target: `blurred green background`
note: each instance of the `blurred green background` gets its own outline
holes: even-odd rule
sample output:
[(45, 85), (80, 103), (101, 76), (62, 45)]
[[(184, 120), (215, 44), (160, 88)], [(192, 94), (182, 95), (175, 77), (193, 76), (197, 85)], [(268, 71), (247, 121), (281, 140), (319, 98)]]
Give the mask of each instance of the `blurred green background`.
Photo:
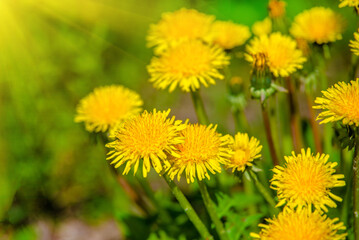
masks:
[[(83, 125), (74, 123), (77, 102), (96, 87), (111, 84), (121, 84), (138, 92), (144, 100), (146, 110), (172, 108), (172, 112), (177, 118), (197, 122), (190, 97), (177, 90), (171, 94), (153, 89), (148, 80), (146, 67), (152, 56), (152, 50), (147, 48), (145, 38), (150, 24), (159, 21), (162, 12), (174, 11), (182, 7), (194, 8), (205, 13), (212, 14), (221, 20), (230, 20), (250, 26), (256, 21), (264, 19), (267, 15), (267, 0), (246, 1), (242, 0), (180, 0), (176, 1), (160, 0), (137, 1), (130, 0), (0, 0), (0, 196), (0, 239), (50, 239), (54, 235), (62, 239), (97, 239), (93, 238), (65, 238), (63, 223), (69, 221), (72, 227), (85, 228), (84, 232), (95, 234), (96, 228), (104, 222), (111, 222), (98, 230), (106, 232), (116, 231), (112, 237), (98, 239), (115, 239), (128, 235), (130, 225), (142, 234), (132, 239), (145, 239), (158, 229), (142, 228), (141, 218), (128, 218), (137, 212), (111, 174), (107, 165), (103, 144), (94, 136), (85, 131)], [(357, 26), (355, 17), (350, 8), (338, 9), (338, 1), (304, 1), (287, 1), (287, 15), (290, 20), (298, 13), (314, 5), (329, 6), (346, 17), (347, 25), (343, 40), (336, 43), (338, 47), (334, 50), (332, 64), (341, 70), (328, 74), (332, 82), (346, 79), (350, 58), (347, 44)], [(224, 81), (202, 92), (211, 121), (219, 125), (219, 131), (234, 134), (234, 127)], [(251, 124), (247, 132), (265, 142), (261, 122), (259, 107), (256, 102), (249, 100), (246, 112)], [(233, 59), (231, 66), (233, 74), (241, 76), (248, 84), (250, 67), (243, 59)], [(157, 190), (156, 196), (169, 196), (160, 179), (154, 173), (150, 178), (151, 186)], [(169, 198), (167, 205), (182, 219), (177, 219), (179, 225), (185, 224), (180, 209)], [(133, 176), (129, 176), (129, 181), (138, 184)], [(192, 200), (195, 205), (198, 199), (194, 196)], [(264, 153), (268, 152), (265, 144)]]

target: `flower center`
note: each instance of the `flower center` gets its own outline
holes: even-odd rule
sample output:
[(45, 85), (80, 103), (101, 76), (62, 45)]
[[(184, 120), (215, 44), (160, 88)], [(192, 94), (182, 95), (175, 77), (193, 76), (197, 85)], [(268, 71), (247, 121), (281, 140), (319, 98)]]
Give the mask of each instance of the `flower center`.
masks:
[(212, 56), (211, 51), (209, 47), (204, 45), (200, 42), (196, 42), (180, 45), (172, 50), (167, 56), (166, 61), (163, 61), (168, 69), (168, 71), (173, 73), (182, 75), (182, 77), (187, 77), (199, 74), (203, 72), (209, 71), (211, 67)]
[(134, 124), (130, 125), (127, 130), (128, 135), (121, 136), (121, 140), (124, 144), (131, 152), (135, 152), (140, 155), (145, 156), (150, 156), (155, 153), (157, 153), (164, 150), (168, 143), (170, 139), (170, 127), (168, 122), (160, 122), (164, 120), (160, 118), (156, 118), (152, 116), (152, 118), (143, 118), (138, 121)]
[(332, 104), (327, 107), (332, 108), (332, 111), (339, 115), (343, 116), (349, 118), (347, 119), (359, 120), (359, 107), (358, 109), (359, 103), (359, 89), (353, 87), (348, 89), (347, 90), (348, 92), (343, 95), (344, 94), (338, 94), (334, 100), (333, 100)]
[(330, 188), (330, 180), (327, 175), (324, 166), (321, 164), (319, 165), (313, 161), (304, 161), (299, 164), (298, 162), (292, 164), (288, 166), (288, 170), (286, 176), (289, 179), (285, 181), (288, 183), (286, 187), (288, 191), (290, 191), (293, 198), (298, 198), (298, 200), (303, 200), (303, 201), (323, 198), (326, 194), (326, 186)]
[(188, 126), (184, 134), (185, 138), (185, 142), (177, 147), (180, 151), (181, 158), (184, 163), (204, 163), (211, 159), (216, 158), (219, 152), (220, 145), (220, 141), (219, 137), (215, 136), (212, 129), (208, 129), (204, 126)]
[(233, 155), (233, 160), (234, 164), (239, 165), (241, 166), (246, 164), (247, 163), (249, 158), (249, 154), (248, 150), (246, 151), (241, 149), (237, 149), (235, 152), (234, 157)]

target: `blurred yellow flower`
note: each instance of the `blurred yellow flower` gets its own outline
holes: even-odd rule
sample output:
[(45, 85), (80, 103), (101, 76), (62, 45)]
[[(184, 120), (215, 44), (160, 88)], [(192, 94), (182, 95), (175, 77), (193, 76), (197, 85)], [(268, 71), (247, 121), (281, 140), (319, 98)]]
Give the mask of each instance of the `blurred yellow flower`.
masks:
[(337, 233), (346, 229), (346, 228), (342, 222), (338, 222), (338, 218), (331, 219), (317, 211), (313, 212), (307, 209), (300, 208), (295, 210), (286, 207), (278, 216), (271, 219), (266, 219), (267, 224), (259, 224), (258, 226), (262, 228), (259, 234), (251, 233), (252, 238), (264, 240), (342, 240), (346, 239), (347, 233)]
[(91, 93), (80, 101), (79, 105), (77, 107), (77, 114), (75, 118), (75, 122), (84, 122), (87, 131), (92, 132), (106, 132), (122, 121), (132, 116), (137, 114), (142, 110), (141, 107), (143, 103), (140, 96), (135, 92), (120, 85), (112, 85), (110, 86), (98, 87)]
[(247, 133), (237, 133), (235, 136), (233, 145), (231, 145), (232, 150), (235, 154), (231, 157), (229, 162), (225, 164), (226, 168), (232, 168), (232, 172), (237, 171), (244, 171), (247, 166), (251, 166), (253, 165), (253, 161), (261, 156), (260, 152), (261, 152), (262, 147), (260, 144), (259, 140), (253, 137), (249, 138)]
[(115, 168), (116, 168), (126, 163), (123, 174), (127, 174), (133, 166), (134, 175), (136, 173), (141, 160), (143, 161), (143, 176), (146, 177), (152, 166), (156, 171), (158, 173), (169, 167), (168, 156), (178, 156), (178, 155), (174, 146), (183, 142), (183, 137), (178, 133), (186, 127), (180, 120), (175, 121), (175, 117), (167, 118), (171, 110), (165, 111), (157, 111), (154, 108), (153, 112), (144, 111), (143, 113), (125, 121), (117, 130), (114, 141), (107, 144), (106, 147), (114, 149), (108, 153), (109, 157), (106, 160), (112, 160), (111, 165), (116, 163)]
[(270, 18), (274, 19), (275, 18), (280, 18), (284, 16), (285, 14), (285, 10), (286, 2), (278, 0), (270, 0), (268, 4), (268, 9)]
[(174, 46), (184, 41), (198, 39), (203, 39), (207, 37), (210, 30), (211, 25), (215, 18), (214, 16), (201, 13), (193, 9), (187, 9), (183, 8), (174, 12), (164, 13), (160, 21), (156, 24), (151, 24), (149, 32), (147, 38), (149, 48), (155, 46), (155, 53), (160, 54), (167, 50), (169, 47)]
[(315, 7), (304, 11), (296, 16), (289, 32), (296, 38), (302, 38), (310, 42), (314, 42), (318, 44), (322, 44), (335, 41), (341, 39), (344, 26), (342, 17), (329, 8), (319, 7)]
[(350, 7), (354, 7), (358, 9), (359, 9), (359, 0), (340, 0), (341, 3), (339, 4), (339, 8), (346, 7), (346, 6)]
[(271, 33), (272, 29), (272, 22), (270, 18), (265, 18), (264, 20), (255, 22), (252, 26), (252, 31), (254, 35), (258, 36), (263, 35), (267, 35)]
[(208, 42), (217, 44), (221, 47), (225, 49), (231, 49), (238, 46), (242, 45), (248, 40), (251, 35), (251, 34), (248, 27), (244, 25), (234, 23), (230, 21), (215, 21), (212, 25), (210, 33), (207, 39)]
[(329, 88), (325, 91), (322, 91), (324, 97), (317, 97), (314, 102), (319, 105), (312, 107), (317, 109), (321, 109), (325, 110), (318, 115), (317, 120), (323, 119), (320, 123), (324, 123), (340, 121), (344, 124), (359, 126), (359, 78), (355, 81), (351, 81), (350, 83), (340, 82)]
[(231, 157), (232, 153), (228, 146), (231, 142), (231, 138), (227, 135), (223, 136), (216, 131), (216, 126), (209, 125), (209, 126), (194, 124), (188, 124), (186, 128), (181, 132), (181, 136), (184, 137), (184, 142), (177, 145), (178, 153), (179, 156), (171, 158), (171, 168), (169, 172), (170, 179), (174, 179), (177, 174), (177, 179), (180, 180), (181, 174), (185, 171), (187, 182), (194, 182), (194, 177), (201, 181), (205, 178), (211, 179), (208, 173), (209, 170), (213, 175), (217, 172), (221, 172), (221, 164), (224, 164)]
[(150, 64), (147, 68), (150, 75), (149, 81), (153, 83), (155, 88), (164, 89), (168, 87), (171, 93), (178, 85), (185, 92), (195, 91), (200, 88), (200, 84), (203, 84), (206, 88), (210, 84), (215, 84), (215, 79), (222, 79), (225, 77), (217, 70), (229, 64), (229, 58), (221, 48), (217, 46), (210, 46), (203, 44), (201, 41), (195, 40), (181, 43), (175, 47), (171, 48), (159, 57), (153, 57)]
[(349, 48), (350, 46), (351, 48), (351, 50), (355, 55), (359, 56), (359, 28), (357, 33), (356, 31), (354, 34), (354, 36), (355, 40), (350, 40)]
[(253, 56), (259, 53), (264, 54), (267, 58), (267, 63), (270, 70), (275, 77), (286, 77), (297, 70), (303, 68), (302, 63), (306, 61), (306, 59), (303, 55), (301, 51), (297, 47), (296, 42), (291, 38), (289, 36), (285, 36), (278, 32), (267, 35), (262, 35), (251, 40), (249, 44), (246, 47), (248, 54), (245, 55), (246, 60), (250, 62), (254, 62)]
[(306, 152), (303, 148), (301, 154), (295, 155), (294, 151), (291, 156), (285, 156), (286, 165), (284, 167), (280, 166), (277, 166), (273, 169), (274, 175), (271, 181), (271, 188), (277, 191), (278, 198), (279, 202), (277, 206), (287, 205), (294, 208), (295, 207), (312, 206), (321, 211), (321, 210), (328, 211), (327, 207), (337, 207), (336, 203), (332, 200), (341, 201), (342, 199), (330, 192), (330, 188), (345, 186), (345, 182), (339, 179), (345, 178), (343, 174), (334, 174), (335, 170), (336, 162), (328, 162), (329, 155), (317, 153), (314, 157), (309, 147)]

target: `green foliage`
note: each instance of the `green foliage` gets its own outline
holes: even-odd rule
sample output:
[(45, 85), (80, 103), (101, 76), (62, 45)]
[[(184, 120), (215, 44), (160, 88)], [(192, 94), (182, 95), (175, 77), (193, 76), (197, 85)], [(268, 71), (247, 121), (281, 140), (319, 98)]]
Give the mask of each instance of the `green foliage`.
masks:
[(34, 229), (30, 227), (27, 227), (20, 229), (13, 235), (11, 239), (14, 240), (34, 240), (38, 239), (37, 235)]
[(248, 214), (248, 206), (253, 205), (262, 204), (262, 198), (258, 195), (247, 195), (242, 192), (237, 192), (230, 196), (223, 193), (217, 193), (216, 198), (218, 203), (217, 208), (217, 212), (220, 217), (226, 219), (226, 228), (231, 239), (248, 239), (249, 233), (255, 229), (259, 221), (263, 216), (263, 214), (258, 214), (252, 215)]

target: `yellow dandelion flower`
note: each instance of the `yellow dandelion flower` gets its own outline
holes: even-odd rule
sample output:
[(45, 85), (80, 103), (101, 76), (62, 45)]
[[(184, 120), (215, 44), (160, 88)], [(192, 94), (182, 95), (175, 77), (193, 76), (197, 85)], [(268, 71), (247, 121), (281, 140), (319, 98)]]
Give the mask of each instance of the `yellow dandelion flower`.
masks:
[(358, 32), (354, 33), (354, 36), (355, 40), (350, 40), (350, 42), (349, 46), (351, 49), (351, 50), (355, 55), (359, 56), (359, 30), (358, 28)]
[(230, 160), (226, 165), (227, 168), (232, 168), (232, 172), (237, 171), (241, 171), (243, 172), (247, 166), (251, 166), (253, 165), (253, 161), (261, 156), (260, 152), (261, 152), (262, 147), (260, 144), (259, 140), (253, 137), (249, 138), (247, 133), (237, 133), (235, 136), (234, 140), (234, 144), (231, 146), (234, 153), (234, 154), (230, 159)]
[(346, 6), (351, 7), (356, 7), (354, 8), (359, 9), (359, 0), (340, 0), (339, 8), (346, 7)]
[(317, 120), (322, 119), (321, 124), (324, 123), (340, 121), (344, 124), (359, 126), (359, 78), (355, 81), (351, 81), (350, 83), (340, 82), (325, 91), (322, 91), (324, 97), (317, 97), (314, 102), (319, 105), (312, 107), (317, 109), (321, 109), (325, 110), (318, 115)]
[(200, 41), (195, 40), (181, 43), (175, 47), (171, 48), (159, 57), (153, 57), (150, 64), (147, 68), (150, 75), (149, 81), (153, 83), (155, 88), (164, 89), (168, 87), (171, 93), (178, 85), (184, 92), (194, 91), (200, 88), (200, 84), (201, 84), (208, 88), (208, 84), (215, 84), (215, 79), (224, 79), (224, 75), (217, 70), (229, 64), (229, 58), (221, 48), (217, 46), (209, 46), (204, 44)]
[(285, 14), (285, 10), (286, 2), (282, 1), (274, 0), (270, 0), (268, 5), (268, 9), (270, 18), (274, 19), (275, 18), (280, 18), (284, 16)]
[(273, 169), (274, 175), (271, 181), (271, 188), (275, 189), (277, 192), (279, 202), (276, 206), (281, 206), (285, 204), (291, 207), (314, 206), (316, 209), (321, 210), (328, 211), (327, 207), (335, 207), (337, 206), (333, 199), (337, 201), (343, 200), (330, 192), (331, 188), (344, 186), (345, 182), (339, 179), (345, 178), (343, 174), (334, 174), (335, 170), (336, 162), (328, 162), (329, 155), (316, 153), (316, 155), (312, 154), (310, 149), (308, 148), (306, 152), (303, 148), (301, 154), (295, 155), (294, 151), (291, 156), (285, 156), (286, 166), (277, 166)]
[(136, 92), (119, 85), (99, 87), (87, 96), (81, 100), (77, 108), (77, 114), (75, 118), (75, 122), (84, 122), (87, 131), (92, 132), (105, 132), (113, 127), (120, 122), (130, 117), (139, 113), (143, 104), (140, 96)]
[(149, 48), (155, 46), (155, 53), (160, 54), (167, 50), (169, 47), (174, 46), (184, 41), (198, 39), (203, 39), (208, 36), (209, 31), (212, 24), (215, 18), (214, 16), (204, 14), (197, 11), (193, 9), (187, 9), (183, 8), (174, 12), (166, 13), (162, 15), (162, 19), (156, 24), (151, 24), (149, 32), (147, 38)]
[(177, 156), (175, 146), (176, 145), (183, 142), (183, 138), (178, 134), (187, 126), (178, 121), (180, 120), (175, 121), (175, 117), (167, 118), (169, 114), (170, 110), (166, 111), (157, 111), (154, 108), (153, 112), (144, 111), (143, 113), (125, 121), (117, 130), (114, 141), (107, 144), (106, 147), (114, 149), (107, 154), (109, 155), (108, 160), (112, 160), (111, 165), (116, 163), (115, 168), (117, 168), (126, 163), (123, 174), (127, 174), (133, 166), (135, 175), (139, 166), (141, 159), (143, 162), (143, 176), (146, 177), (152, 166), (156, 171), (157, 173), (161, 173), (162, 170), (169, 167), (168, 156)]
[(181, 132), (181, 136), (184, 137), (184, 142), (177, 145), (178, 153), (179, 156), (171, 159), (171, 168), (169, 172), (170, 179), (174, 179), (177, 174), (177, 179), (180, 180), (181, 174), (185, 171), (187, 182), (194, 182), (194, 177), (201, 181), (205, 178), (211, 179), (208, 173), (209, 170), (213, 175), (217, 172), (221, 172), (221, 164), (226, 163), (231, 156), (232, 152), (228, 146), (231, 142), (229, 135), (223, 136), (216, 131), (216, 126), (210, 125), (208, 126), (196, 124), (188, 124), (186, 128)]
[(346, 239), (347, 233), (339, 233), (346, 228), (343, 223), (337, 218), (331, 219), (317, 211), (312, 212), (305, 209), (301, 209), (293, 210), (289, 208), (285, 208), (278, 216), (271, 219), (266, 219), (267, 224), (258, 224), (262, 228), (259, 234), (251, 233), (252, 238), (264, 240), (297, 240), (342, 240)]
[(304, 11), (296, 16), (289, 32), (296, 38), (302, 38), (310, 42), (314, 42), (318, 44), (322, 44), (326, 43), (333, 42), (342, 38), (341, 34), (344, 28), (343, 23), (341, 16), (329, 8), (319, 7), (315, 7), (308, 10)]
[(257, 36), (266, 35), (270, 34), (272, 30), (272, 22), (270, 18), (265, 18), (264, 20), (255, 22), (252, 26), (252, 30), (253, 34)]
[(212, 24), (211, 30), (209, 36), (207, 40), (208, 42), (217, 44), (221, 47), (225, 49), (231, 49), (238, 46), (242, 45), (248, 40), (251, 35), (251, 34), (248, 27), (244, 25), (234, 23), (230, 21), (217, 21)]
[(291, 38), (289, 36), (285, 36), (278, 32), (267, 35), (262, 35), (251, 40), (249, 44), (246, 47), (248, 54), (245, 55), (246, 60), (253, 63), (254, 59), (253, 56), (259, 53), (264, 54), (267, 58), (268, 62), (267, 63), (270, 70), (275, 77), (286, 77), (297, 70), (303, 68), (302, 63), (306, 61), (306, 59), (303, 55), (301, 51), (297, 47), (296, 42)]

